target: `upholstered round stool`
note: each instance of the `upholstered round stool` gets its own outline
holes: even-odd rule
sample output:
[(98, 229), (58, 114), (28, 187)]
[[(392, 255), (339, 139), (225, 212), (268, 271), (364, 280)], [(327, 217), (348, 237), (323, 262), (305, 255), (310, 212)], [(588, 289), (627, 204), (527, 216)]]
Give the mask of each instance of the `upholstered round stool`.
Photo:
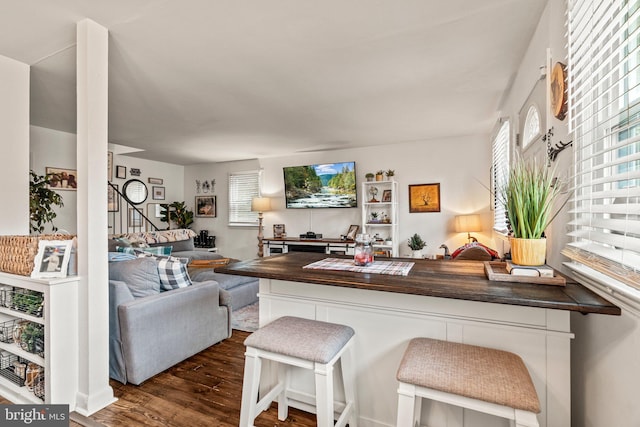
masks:
[(421, 397), (513, 420), (516, 426), (538, 427), (536, 414), (540, 412), (540, 404), (529, 373), (521, 358), (514, 353), (482, 347), (425, 338), (413, 338), (405, 352), (397, 373), (397, 378), (399, 382), (397, 427), (413, 427), (416, 422), (420, 425)]
[[(269, 408), (272, 401), (277, 398), (278, 404), (278, 418), (283, 421), (287, 418), (289, 403), (288, 391), (289, 385), (289, 367), (293, 366), (313, 370), (315, 374), (315, 391), (317, 423), (319, 427), (345, 426), (348, 422), (350, 427), (356, 427), (358, 418), (355, 396), (355, 382), (351, 349), (354, 336), (353, 328), (343, 325), (288, 316), (277, 319), (256, 331), (245, 340), (246, 351), (240, 420), (240, 427), (252, 427), (255, 419), (261, 412)], [(258, 401), (258, 397), (262, 360), (271, 360), (278, 363), (278, 383)], [(333, 375), (333, 367), (339, 359), (341, 367), (346, 405), (335, 423)]]

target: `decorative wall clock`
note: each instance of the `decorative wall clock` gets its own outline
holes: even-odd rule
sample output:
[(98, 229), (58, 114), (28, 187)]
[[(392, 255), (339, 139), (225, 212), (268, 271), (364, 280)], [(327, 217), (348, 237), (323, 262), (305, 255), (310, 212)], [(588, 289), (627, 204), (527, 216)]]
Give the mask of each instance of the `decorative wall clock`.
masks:
[(560, 120), (565, 120), (567, 109), (567, 98), (566, 75), (566, 66), (558, 61), (554, 66), (552, 70), (550, 83), (551, 95), (551, 107), (553, 115)]

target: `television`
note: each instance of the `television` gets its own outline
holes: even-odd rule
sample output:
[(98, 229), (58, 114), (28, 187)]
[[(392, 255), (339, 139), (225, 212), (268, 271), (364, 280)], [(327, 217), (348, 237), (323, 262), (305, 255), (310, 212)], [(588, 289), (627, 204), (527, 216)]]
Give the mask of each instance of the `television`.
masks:
[(297, 209), (320, 208), (350, 208), (357, 207), (357, 198), (355, 168), (355, 162), (342, 162), (338, 163), (328, 163), (303, 166), (283, 167), (284, 176), (286, 208)]

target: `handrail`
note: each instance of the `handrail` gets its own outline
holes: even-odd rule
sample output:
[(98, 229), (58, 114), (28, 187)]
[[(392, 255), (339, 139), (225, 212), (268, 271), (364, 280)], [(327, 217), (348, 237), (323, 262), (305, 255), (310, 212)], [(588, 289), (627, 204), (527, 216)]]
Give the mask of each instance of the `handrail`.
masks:
[(117, 186), (108, 181), (109, 191), (108, 213), (110, 217), (108, 221), (110, 230), (110, 234), (130, 232), (152, 231), (156, 231), (160, 230), (147, 216), (122, 193), (119, 191)]

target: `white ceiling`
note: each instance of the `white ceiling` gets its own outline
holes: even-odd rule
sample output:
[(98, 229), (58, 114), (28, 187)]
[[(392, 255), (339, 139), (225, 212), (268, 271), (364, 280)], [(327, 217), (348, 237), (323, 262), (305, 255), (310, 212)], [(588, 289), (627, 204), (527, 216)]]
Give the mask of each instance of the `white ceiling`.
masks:
[(185, 165), (411, 141), (437, 141), (441, 137), (476, 134), (487, 135), (497, 120), (500, 100), (512, 82), (547, 0), (201, 0), (0, 0), (0, 54), (32, 65), (31, 124), (75, 133), (75, 23), (88, 17), (109, 29), (109, 142), (145, 150), (134, 154), (139, 157)]

